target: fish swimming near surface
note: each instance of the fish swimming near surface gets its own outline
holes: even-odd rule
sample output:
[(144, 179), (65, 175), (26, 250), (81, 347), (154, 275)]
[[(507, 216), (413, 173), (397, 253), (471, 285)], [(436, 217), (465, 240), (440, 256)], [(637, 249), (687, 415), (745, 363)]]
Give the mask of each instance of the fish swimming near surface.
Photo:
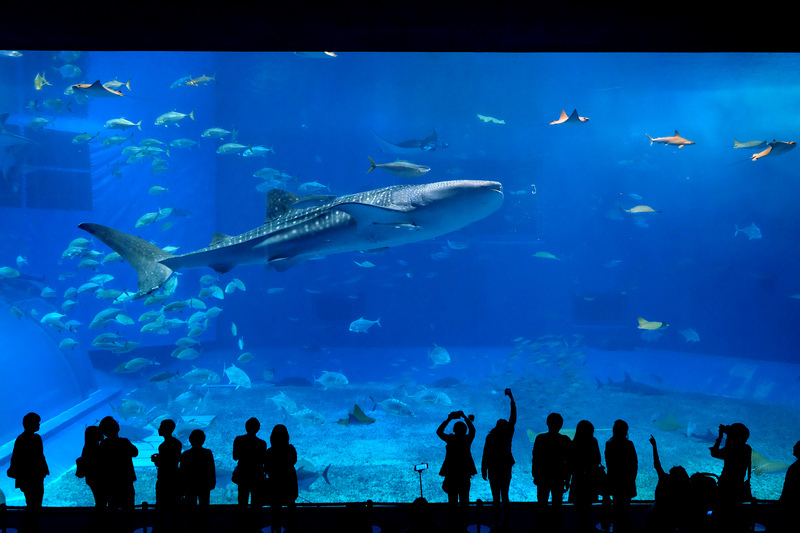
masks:
[(752, 161), (756, 161), (761, 158), (769, 156), (775, 156), (784, 154), (795, 148), (796, 142), (793, 141), (785, 142), (773, 140), (766, 149), (752, 156)]
[(368, 173), (377, 168), (378, 168), (396, 176), (404, 178), (414, 178), (419, 177), (430, 171), (430, 167), (419, 165), (405, 161), (397, 161), (389, 163), (376, 164), (372, 158), (368, 156), (371, 165), (367, 172)]
[(735, 232), (734, 237), (736, 237), (739, 233), (743, 233), (749, 237), (749, 240), (762, 238), (762, 234), (760, 229), (754, 223), (750, 223), (752, 224), (744, 228), (740, 228), (735, 223)]
[(769, 143), (765, 140), (766, 141), (751, 141), (741, 142), (735, 139), (734, 140), (734, 148), (738, 149), (742, 148), (747, 149), (758, 149), (767, 147)]
[(78, 226), (96, 237), (122, 256), (138, 272), (138, 291), (135, 297), (140, 298), (161, 287), (175, 271), (185, 268), (211, 267), (218, 273), (224, 273), (241, 264), (267, 264), (281, 272), (304, 261), (338, 253), (368, 250), (375, 251), (432, 238), (459, 229), (496, 211), (503, 202), (502, 184), (493, 181), (462, 180), (416, 185), (398, 185), (339, 197), (327, 196), (301, 197), (289, 192), (273, 188), (267, 196), (267, 216), (264, 224), (237, 237), (215, 232), (209, 246), (186, 254), (174, 255), (143, 239), (99, 224), (83, 223)]
[(567, 116), (566, 112), (562, 109), (559, 119), (550, 122), (549, 125), (568, 124), (579, 124), (587, 122), (590, 120), (588, 117), (580, 117), (578, 114), (577, 109), (574, 110), (571, 115)]
[(125, 95), (122, 92), (106, 87), (98, 80), (91, 84), (80, 84), (72, 85), (72, 89), (77, 92), (80, 93), (97, 98), (108, 97), (121, 97)]
[(638, 329), (649, 330), (651, 331), (665, 329), (669, 326), (666, 322), (650, 321), (646, 320), (641, 317), (638, 317), (638, 321), (639, 325), (637, 327)]
[(674, 136), (660, 137), (654, 138), (646, 134), (650, 141), (651, 145), (655, 143), (659, 144), (678, 146), (679, 149), (686, 145), (692, 145), (696, 143), (680, 136), (678, 130), (675, 130)]
[(609, 378), (605, 384), (596, 378), (598, 389), (603, 388), (612, 388), (620, 391), (643, 395), (664, 395), (665, 392), (655, 387), (632, 380), (628, 373), (625, 372), (623, 381), (615, 382)]
[(381, 137), (373, 131), (373, 133), (378, 140), (382, 152), (387, 153), (410, 154), (417, 153), (417, 150), (429, 151), (433, 151), (439, 148), (444, 148), (449, 145), (446, 143), (439, 143), (435, 128), (428, 137), (420, 140), (409, 140), (398, 143), (392, 143)]

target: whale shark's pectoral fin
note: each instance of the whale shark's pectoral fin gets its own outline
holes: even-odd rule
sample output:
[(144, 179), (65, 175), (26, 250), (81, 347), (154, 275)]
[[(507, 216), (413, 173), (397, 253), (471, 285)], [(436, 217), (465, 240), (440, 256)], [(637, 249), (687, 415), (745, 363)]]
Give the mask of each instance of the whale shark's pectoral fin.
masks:
[(358, 226), (363, 227), (369, 227), (374, 224), (391, 225), (407, 225), (412, 223), (405, 214), (413, 210), (413, 206), (404, 206), (386, 207), (360, 203), (343, 203), (336, 205), (333, 209), (344, 212), (354, 218)]
[(219, 244), (229, 237), (229, 235), (217, 232), (215, 232), (212, 236), (212, 240), (210, 244), (211, 246)]
[(268, 262), (268, 266), (272, 267), (274, 269), (279, 272), (283, 272), (296, 265), (306, 260), (305, 258), (295, 257), (281, 257), (272, 259)]
[(223, 274), (228, 272), (233, 269), (236, 265), (234, 264), (215, 264), (213, 265), (209, 265), (209, 267), (219, 274)]

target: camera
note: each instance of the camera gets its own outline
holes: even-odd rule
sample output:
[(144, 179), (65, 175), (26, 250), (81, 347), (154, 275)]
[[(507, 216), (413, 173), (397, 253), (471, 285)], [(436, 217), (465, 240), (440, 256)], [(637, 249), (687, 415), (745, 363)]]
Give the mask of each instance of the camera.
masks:
[(428, 468), (428, 464), (426, 463), (422, 463), (414, 466), (414, 470), (417, 472), (421, 472), (427, 470)]

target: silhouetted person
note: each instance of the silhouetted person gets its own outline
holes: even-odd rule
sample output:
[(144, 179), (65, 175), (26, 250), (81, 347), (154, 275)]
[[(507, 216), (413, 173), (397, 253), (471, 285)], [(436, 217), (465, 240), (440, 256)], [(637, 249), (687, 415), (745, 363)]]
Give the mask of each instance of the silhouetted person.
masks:
[(138, 456), (138, 449), (126, 438), (119, 437), (120, 428), (118, 423), (111, 415), (100, 420), (99, 427), (105, 438), (100, 444), (101, 471), (100, 485), (104, 494), (103, 498), (110, 510), (123, 510), (121, 530), (128, 531), (132, 530), (133, 511), (135, 503), (134, 483), (136, 479), (132, 458)]
[(402, 533), (441, 533), (442, 529), (440, 525), (435, 520), (432, 507), (424, 497), (418, 497), (413, 502), (410, 508), (409, 513), (410, 526), (402, 531)]
[(648, 512), (645, 521), (645, 531), (652, 533), (672, 533), (677, 529), (684, 532), (686, 524), (686, 501), (689, 489), (689, 476), (685, 469), (681, 466), (672, 467), (668, 473), (663, 469), (658, 452), (655, 438), (651, 435), (649, 441), (652, 445), (654, 466), (658, 476), (658, 480), (655, 492), (654, 504)]
[(266, 450), (265, 471), (269, 478), (270, 495), (269, 500), (271, 515), (271, 530), (279, 533), (282, 516), (282, 506), (287, 505), (289, 520), (287, 531), (295, 532), (297, 528), (296, 523), (296, 500), (298, 496), (298, 482), (295, 467), (297, 460), (297, 453), (295, 447), (289, 442), (290, 438), (287, 428), (281, 424), (275, 425), (270, 437), (270, 447)]
[(176, 426), (175, 422), (170, 419), (165, 419), (160, 424), (158, 434), (165, 439), (159, 446), (158, 453), (151, 455), (151, 460), (157, 468), (156, 497), (156, 510), (159, 529), (165, 528), (174, 521), (174, 513), (180, 500), (181, 490), (178, 474), (181, 455), (182, 445), (178, 439), (172, 436)]
[(190, 515), (190, 531), (208, 530), (207, 518), (210, 505), (210, 492), (216, 485), (216, 470), (212, 451), (203, 447), (205, 440), (205, 433), (199, 429), (194, 429), (188, 438), (192, 447), (181, 454), (179, 470), (179, 478), (183, 488), (183, 492)]
[(628, 424), (622, 420), (616, 420), (612, 429), (612, 436), (605, 444), (605, 457), (607, 472), (608, 490), (613, 502), (612, 520), (614, 533), (630, 531), (630, 502), (637, 495), (636, 486), (636, 478), (638, 470), (638, 460), (634, 445), (628, 438)]
[[(569, 486), (570, 474), (568, 464), (571, 448), (571, 441), (567, 436), (559, 433), (563, 425), (563, 417), (557, 413), (550, 413), (546, 420), (548, 431), (536, 436), (532, 452), (532, 470), (533, 481), (537, 488), (538, 515), (546, 531), (561, 531), (561, 516), (563, 495)], [(548, 506), (548, 499), (552, 494), (552, 510)]]
[(8, 471), (8, 476), (15, 479), (15, 488), (19, 488), (25, 496), (27, 511), (23, 520), (23, 531), (38, 531), (37, 515), (42, 506), (44, 490), (44, 478), (50, 473), (43, 452), (43, 442), (41, 436), (36, 433), (39, 429), (41, 418), (37, 413), (28, 413), (23, 418), (22, 422), (24, 430), (15, 441)]
[(591, 504), (597, 501), (605, 482), (606, 475), (601, 462), (601, 455), (598, 442), (594, 435), (594, 427), (588, 420), (582, 420), (577, 424), (575, 434), (572, 441), (572, 449), (569, 464), (571, 478), (569, 496), (568, 501), (574, 505), (576, 512), (576, 530), (580, 533), (584, 533), (593, 529), (591, 521)]
[(512, 468), (515, 463), (512, 453), (512, 443), (517, 417), (516, 405), (510, 389), (506, 388), (504, 394), (510, 398), (510, 415), (508, 420), (502, 419), (498, 420), (495, 427), (490, 431), (485, 440), (481, 466), (481, 472), (484, 480), (489, 480), (493, 501), (493, 516), (495, 525), (505, 524), (509, 501), (509, 488), (511, 480)]
[[(787, 532), (797, 531), (800, 520), (798, 520), (798, 514), (800, 514), (800, 461), (795, 461), (787, 470), (781, 495), (779, 499), (779, 504), (782, 526), (782, 531)], [(800, 440), (794, 445), (793, 454), (796, 459), (800, 459)]]
[(264, 464), (267, 446), (265, 441), (255, 435), (260, 429), (260, 422), (255, 418), (249, 418), (245, 424), (246, 434), (238, 436), (233, 441), (233, 457), (238, 463), (234, 472), (238, 486), (238, 502), (240, 506), (246, 507), (248, 503), (259, 507), (262, 503), (261, 493), (264, 485), (265, 475)]
[[(448, 417), (438, 428), (436, 432), (440, 439), (446, 442), (446, 452), (445, 459), (439, 473), (444, 479), (442, 487), (448, 496), (449, 511), (452, 531), (463, 531), (463, 520), (468, 508), (471, 476), (478, 474), (471, 453), (471, 445), (475, 436), (475, 430), (472, 420), (461, 411), (450, 413)], [(456, 420), (463, 417), (464, 422), (459, 421), (454, 424), (452, 434), (445, 433), (445, 429), (451, 420)]]
[(85, 428), (85, 441), (81, 456), (78, 460), (80, 463), (79, 474), (85, 481), (92, 493), (95, 503), (95, 508), (104, 508), (106, 505), (104, 492), (101, 486), (102, 462), (100, 444), (104, 438), (100, 427), (92, 425)]
[[(750, 478), (752, 449), (746, 442), (750, 435), (748, 428), (743, 423), (735, 423), (728, 426), (720, 424), (718, 437), (713, 445), (709, 449), (712, 457), (724, 460), (723, 467), (718, 484), (718, 506), (713, 515), (718, 526), (727, 531), (734, 531), (748, 529), (744, 517), (742, 504), (751, 498), (749, 483)], [(724, 447), (720, 448), (721, 441), (726, 436)]]

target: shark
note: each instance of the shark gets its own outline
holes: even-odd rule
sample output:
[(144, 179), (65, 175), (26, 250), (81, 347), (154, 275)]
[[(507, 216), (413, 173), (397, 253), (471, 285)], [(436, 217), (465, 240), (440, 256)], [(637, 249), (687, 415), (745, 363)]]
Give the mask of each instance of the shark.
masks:
[(36, 142), (20, 135), (12, 133), (5, 128), (5, 123), (9, 116), (9, 113), (2, 113), (0, 116), (0, 149), (5, 149), (17, 146), (35, 143)]
[(392, 247), (433, 238), (460, 229), (491, 214), (501, 206), (504, 198), (501, 183), (493, 181), (469, 180), (455, 180), (425, 184), (391, 186), (343, 196), (309, 195), (304, 197), (279, 189), (271, 189), (267, 195), (267, 214), (264, 224), (242, 234), (234, 236), (214, 232), (210, 246), (184, 254), (174, 255), (139, 237), (97, 223), (81, 223), (78, 227), (94, 236), (118, 253), (134, 268), (138, 276), (138, 291), (134, 298), (141, 298), (163, 286), (175, 271), (186, 268), (210, 267), (218, 273), (228, 272), (237, 265), (252, 264), (266, 264), (280, 272), (307, 260), (321, 258), (332, 254), (357, 251), (379, 251)]
[(659, 389), (643, 383), (632, 380), (627, 371), (624, 375), (624, 381), (613, 382), (609, 377), (607, 383), (602, 382), (596, 378), (598, 389), (605, 387), (608, 387), (616, 389), (620, 391), (643, 395), (663, 395), (666, 393)]
[(667, 145), (673, 145), (678, 146), (679, 149), (686, 145), (692, 145), (696, 143), (680, 136), (678, 130), (675, 130), (674, 136), (660, 137), (654, 138), (646, 134), (650, 141), (651, 145), (655, 143)]

